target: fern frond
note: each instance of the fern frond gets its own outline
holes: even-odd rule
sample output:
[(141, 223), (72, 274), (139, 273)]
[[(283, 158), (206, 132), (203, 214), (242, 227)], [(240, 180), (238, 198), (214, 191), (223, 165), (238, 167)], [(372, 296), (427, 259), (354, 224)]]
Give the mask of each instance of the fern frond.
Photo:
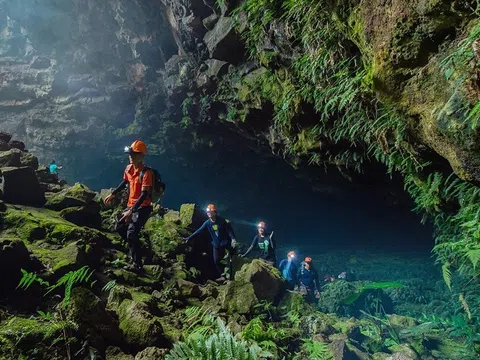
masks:
[(450, 269), (451, 264), (447, 262), (442, 265), (442, 272), (443, 278), (446, 284), (451, 291), (451, 277), (452, 277)]

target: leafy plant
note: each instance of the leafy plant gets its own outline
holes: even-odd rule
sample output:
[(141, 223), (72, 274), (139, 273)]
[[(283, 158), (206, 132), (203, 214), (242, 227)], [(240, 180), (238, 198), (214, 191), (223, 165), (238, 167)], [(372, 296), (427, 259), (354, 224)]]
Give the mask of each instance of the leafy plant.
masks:
[(107, 282), (103, 288), (102, 287), (102, 291), (108, 292), (112, 290), (112, 289), (116, 287), (117, 283), (116, 285), (116, 280), (112, 280), (108, 282)]
[(173, 348), (166, 356), (166, 360), (228, 360), (232, 359), (245, 360), (250, 360), (265, 359), (271, 357), (271, 354), (260, 349), (257, 344), (250, 344), (243, 340), (239, 340), (233, 336), (221, 319), (217, 318), (215, 324), (215, 329), (213, 334), (209, 335), (198, 334), (195, 336), (190, 336), (186, 342), (181, 342), (174, 344)]
[[(302, 352), (305, 352), (309, 359), (316, 360), (333, 360), (333, 355), (326, 343), (318, 341), (315, 341), (308, 339), (303, 340)], [(293, 360), (300, 359), (302, 355), (298, 355), (293, 358)]]

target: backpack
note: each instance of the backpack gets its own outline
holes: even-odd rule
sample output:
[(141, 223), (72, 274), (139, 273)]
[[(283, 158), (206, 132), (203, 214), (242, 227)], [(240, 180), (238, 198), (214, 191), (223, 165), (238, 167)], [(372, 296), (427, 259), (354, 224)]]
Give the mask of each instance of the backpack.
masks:
[(143, 177), (146, 171), (151, 170), (152, 172), (153, 178), (153, 182), (152, 191), (150, 195), (152, 199), (152, 201), (154, 197), (159, 198), (161, 198), (165, 192), (166, 184), (162, 181), (160, 173), (157, 170), (145, 165), (140, 174), (140, 182), (143, 182)]

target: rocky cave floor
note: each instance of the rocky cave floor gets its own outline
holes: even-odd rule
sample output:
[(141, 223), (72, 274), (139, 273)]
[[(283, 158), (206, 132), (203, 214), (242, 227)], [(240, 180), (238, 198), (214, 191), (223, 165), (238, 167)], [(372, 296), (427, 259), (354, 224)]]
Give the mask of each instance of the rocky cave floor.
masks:
[(113, 230), (113, 218), (122, 210), (120, 201), (112, 208), (105, 207), (101, 199), (107, 194), (107, 190), (98, 194), (79, 184), (68, 186), (60, 183), (39, 165), (35, 157), (3, 134), (1, 139), (0, 164), (3, 177), (0, 207), (0, 266), (2, 277), (0, 284), (0, 359), (105, 359), (109, 360), (176, 359), (371, 359), (379, 360), (438, 359), (475, 359), (478, 338), (468, 323), (469, 309), (461, 309), (449, 298), (448, 289), (431, 263), (422, 257), (380, 257), (367, 252), (355, 254), (326, 253), (316, 255), (320, 273), (347, 271), (347, 280), (337, 279), (324, 285), (318, 307), (307, 304), (299, 293), (284, 291), (284, 283), (277, 270), (259, 261), (236, 258), (234, 262), (235, 279), (223, 286), (209, 280), (211, 266), (206, 239), (199, 239), (190, 246), (181, 240), (205, 219), (195, 204), (183, 204), (179, 211), (158, 209), (143, 231), (145, 271), (139, 274), (126, 269), (128, 248)]

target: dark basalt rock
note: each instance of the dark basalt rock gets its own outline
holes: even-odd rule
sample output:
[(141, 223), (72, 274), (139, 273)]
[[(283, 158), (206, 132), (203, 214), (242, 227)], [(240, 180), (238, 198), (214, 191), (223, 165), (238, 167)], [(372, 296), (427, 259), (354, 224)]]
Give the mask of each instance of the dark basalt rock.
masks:
[(46, 200), (45, 195), (41, 188), (35, 173), (33, 169), (29, 167), (5, 167), (1, 169), (4, 179), (3, 190), (3, 200), (8, 203), (17, 204), (37, 206), (43, 206)]
[(232, 17), (221, 17), (216, 24), (214, 28), (205, 35), (204, 40), (210, 53), (210, 57), (216, 59), (226, 61), (233, 64), (239, 64), (243, 59), (244, 46), (238, 34), (235, 30), (235, 23)]

